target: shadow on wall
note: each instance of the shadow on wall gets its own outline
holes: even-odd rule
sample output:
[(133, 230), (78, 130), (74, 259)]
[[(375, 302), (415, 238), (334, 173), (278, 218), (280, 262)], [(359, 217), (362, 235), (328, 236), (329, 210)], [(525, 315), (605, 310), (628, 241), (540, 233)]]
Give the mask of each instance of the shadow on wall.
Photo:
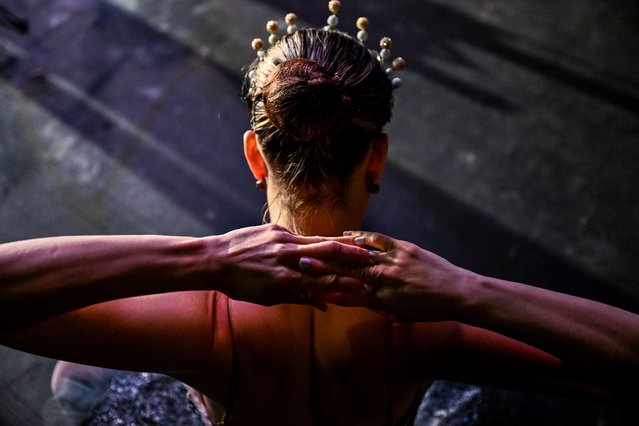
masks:
[(372, 198), (368, 216), (364, 228), (393, 233), (394, 237), (411, 241), (446, 258), (453, 263), (481, 274), (532, 284), (549, 289), (592, 299), (624, 308), (639, 313), (639, 292), (632, 295), (617, 290), (610, 284), (585, 272), (578, 266), (565, 259), (552, 254), (536, 243), (522, 236), (510, 232), (494, 219), (445, 193), (434, 185), (413, 176), (402, 168), (389, 164), (385, 170), (382, 191)]
[(23, 34), (27, 33), (29, 28), (29, 24), (27, 20), (20, 17), (15, 14), (8, 8), (0, 4), (0, 27), (5, 27)]
[[(374, 41), (385, 35), (391, 35), (399, 53), (406, 58), (420, 58), (419, 62), (410, 61), (410, 70), (419, 74), (424, 78), (439, 84), (488, 108), (492, 108), (505, 113), (516, 112), (515, 107), (502, 95), (481, 85), (482, 79), (480, 75), (471, 82), (459, 78), (434, 64), (438, 62), (462, 67), (472, 72), (484, 72), (477, 63), (457, 47), (461, 43), (485, 51), (546, 78), (563, 84), (580, 92), (639, 115), (639, 98), (633, 95), (557, 62), (524, 51), (516, 46), (519, 36), (506, 30), (490, 25), (448, 5), (430, 0), (421, 0), (416, 8), (414, 0), (396, 0), (392, 4), (369, 2), (352, 7), (344, 7), (340, 14), (340, 28), (351, 31), (348, 23), (355, 22), (358, 16), (369, 13), (376, 16), (384, 16), (384, 20), (371, 23), (369, 45), (375, 49)], [(290, 9), (309, 22), (315, 23), (319, 13), (325, 11), (318, 3), (299, 0), (276, 0), (269, 3), (285, 10)], [(402, 22), (406, 17), (409, 10), (410, 22)]]

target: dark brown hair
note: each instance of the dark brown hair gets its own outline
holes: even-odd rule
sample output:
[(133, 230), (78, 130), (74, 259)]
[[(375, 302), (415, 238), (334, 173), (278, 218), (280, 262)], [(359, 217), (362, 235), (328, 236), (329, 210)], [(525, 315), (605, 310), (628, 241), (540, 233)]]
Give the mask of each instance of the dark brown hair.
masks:
[(248, 104), (252, 126), (256, 133), (263, 152), (272, 167), (272, 172), (285, 193), (294, 200), (300, 189), (311, 190), (318, 195), (324, 187), (330, 187), (336, 194), (340, 194), (351, 172), (362, 160), (372, 139), (381, 133), (384, 125), (390, 120), (392, 105), (392, 90), (390, 81), (376, 57), (363, 45), (349, 35), (336, 31), (305, 29), (284, 37), (267, 51), (262, 59), (257, 59), (251, 66), (245, 78), (243, 96)]

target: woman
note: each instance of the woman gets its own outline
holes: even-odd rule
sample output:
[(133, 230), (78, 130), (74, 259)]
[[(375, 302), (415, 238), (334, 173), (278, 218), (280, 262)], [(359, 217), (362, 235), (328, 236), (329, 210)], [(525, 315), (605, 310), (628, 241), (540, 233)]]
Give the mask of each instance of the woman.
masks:
[[(409, 418), (413, 403), (434, 379), (445, 378), (531, 389), (551, 389), (609, 397), (622, 386), (624, 377), (588, 373), (595, 359), (611, 369), (621, 360), (636, 372), (637, 361), (622, 350), (636, 343), (637, 316), (605, 307), (595, 311), (602, 319), (585, 318), (583, 328), (588, 330), (612, 317), (621, 329), (604, 347), (595, 347), (585, 335), (574, 339), (562, 318), (538, 318), (535, 309), (501, 316), (492, 312), (498, 297), (465, 299), (442, 286), (472, 286), (475, 278), (416, 248), (372, 234), (348, 236), (333, 241), (290, 234), (337, 236), (361, 225), (370, 192), (375, 192), (383, 171), (388, 141), (381, 129), (391, 116), (392, 88), (388, 76), (367, 48), (351, 37), (335, 31), (301, 30), (275, 44), (250, 68), (245, 86), (252, 127), (244, 136), (244, 149), (249, 167), (267, 197), (271, 222), (279, 224), (238, 230), (225, 235), (197, 239), (174, 237), (88, 237), (12, 243), (0, 247), (2, 342), (13, 347), (61, 359), (113, 368), (163, 372), (183, 381), (198, 391), (211, 419), (219, 424), (398, 424)], [(410, 321), (460, 320), (485, 328), (453, 322), (394, 322), (379, 310)], [(532, 291), (519, 297), (515, 307), (520, 309), (529, 295), (538, 309), (550, 296), (535, 299)], [(467, 320), (464, 302), (477, 301), (467, 315), (478, 314), (479, 319)], [(366, 243), (387, 252), (379, 254), (362, 248)], [(570, 298), (557, 301), (561, 309), (575, 300)], [(583, 362), (581, 354), (586, 347), (590, 352)], [(617, 351), (604, 357), (612, 346)]]

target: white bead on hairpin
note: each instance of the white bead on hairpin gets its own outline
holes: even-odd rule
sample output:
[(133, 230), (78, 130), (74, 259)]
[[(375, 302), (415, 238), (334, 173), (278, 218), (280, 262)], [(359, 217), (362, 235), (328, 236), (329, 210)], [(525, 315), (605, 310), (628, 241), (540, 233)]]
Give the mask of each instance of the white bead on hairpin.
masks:
[(365, 17), (361, 17), (357, 19), (356, 26), (358, 30), (359, 30), (357, 34), (357, 39), (362, 43), (364, 43), (368, 38), (368, 33), (367, 31), (369, 23), (368, 19)]
[(285, 20), (288, 26), (287, 27), (287, 34), (292, 34), (296, 32), (297, 30), (296, 21), (297, 23), (297, 16), (293, 13), (288, 13), (285, 18)]
[[(384, 68), (386, 61), (390, 60), (391, 54), (392, 40), (388, 37), (383, 37), (380, 41), (380, 52), (370, 50), (371, 54), (375, 56)], [(337, 0), (332, 0), (328, 2), (329, 11), (332, 13), (327, 20), (327, 25), (323, 28), (326, 30), (336, 30), (339, 22), (337, 15), (341, 9), (341, 1)], [(368, 32), (369, 20), (365, 17), (359, 17), (356, 22), (356, 26), (358, 30), (356, 37), (363, 45), (368, 38)], [(280, 38), (277, 34), (279, 30), (279, 26), (278, 22), (274, 20), (267, 21), (266, 29), (269, 33), (268, 41), (271, 46), (275, 44)], [(403, 58), (397, 57), (391, 61), (391, 66), (385, 69), (386, 74), (390, 76), (395, 71), (400, 71), (404, 69), (406, 64)], [(288, 13), (285, 18), (287, 26), (286, 32), (290, 35), (295, 33), (298, 29), (297, 25), (297, 16), (293, 13)], [(258, 58), (263, 58), (265, 54), (264, 45), (264, 41), (260, 38), (255, 38), (252, 42), (252, 47), (257, 53)], [(395, 77), (390, 81), (394, 89), (401, 87), (402, 81), (400, 78)]]
[(274, 20), (271, 20), (267, 22), (266, 29), (270, 34), (269, 38), (268, 39), (269, 43), (271, 46), (277, 42), (279, 38), (277, 34), (278, 30), (279, 30), (279, 26), (278, 22)]
[[(386, 70), (387, 74), (389, 74), (389, 75), (394, 71), (399, 71), (404, 70), (406, 63), (405, 65), (405, 60), (401, 57), (396, 57), (392, 62), (392, 67)], [(392, 85), (394, 89), (401, 87), (402, 83), (402, 82), (401, 78), (396, 77), (391, 80)]]
[(337, 0), (331, 0), (328, 4), (329, 11), (333, 14), (328, 17), (327, 22), (328, 26), (324, 28), (327, 30), (335, 29), (339, 23), (339, 20), (337, 15), (341, 9), (341, 1)]
[[(270, 34), (268, 38), (269, 45), (273, 45), (277, 42), (279, 38), (277, 34), (279, 29), (279, 25), (277, 21), (273, 20), (269, 20), (266, 25), (266, 29)], [(254, 38), (251, 44), (252, 48), (256, 51), (258, 58), (262, 59), (265, 54), (264, 45), (264, 41), (260, 38)], [(286, 18), (289, 18), (288, 14)]]
[(263, 47), (264, 49), (264, 43), (262, 39), (260, 38), (254, 38), (251, 44), (252, 48), (257, 52), (258, 59), (263, 57), (265, 53)]
[[(391, 58), (391, 54), (392, 40), (388, 37), (383, 37), (380, 41), (380, 47), (381, 49), (377, 57), (383, 67), (385, 62)], [(404, 59), (401, 57), (397, 57), (391, 62), (391, 66), (385, 69), (386, 73), (390, 76), (393, 71), (400, 71), (404, 69), (406, 64)], [(402, 81), (400, 78), (396, 77), (391, 80), (392, 87), (395, 89), (401, 87)]]

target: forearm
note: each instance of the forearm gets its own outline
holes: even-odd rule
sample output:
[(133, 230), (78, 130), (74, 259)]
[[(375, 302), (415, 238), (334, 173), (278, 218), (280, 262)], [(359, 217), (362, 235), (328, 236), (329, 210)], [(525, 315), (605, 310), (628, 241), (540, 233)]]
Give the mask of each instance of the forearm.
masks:
[[(30, 240), (0, 245), (0, 315), (2, 328), (16, 328), (53, 315), (104, 301), (142, 295), (178, 291), (203, 289), (205, 274), (215, 275), (214, 237), (200, 239), (184, 237), (150, 236), (84, 236), (80, 237), (59, 237)], [(213, 284), (213, 279), (206, 284)]]
[(639, 315), (597, 302), (526, 285), (477, 275), (473, 275), (463, 287), (463, 307), (460, 312), (462, 322), (492, 330), (532, 345), (560, 357), (567, 368), (580, 370), (587, 369), (590, 373), (615, 380), (622, 377), (626, 379), (639, 378)]
[[(433, 253), (405, 241), (396, 240), (378, 233), (355, 231), (348, 235), (365, 237), (365, 243), (379, 250), (376, 265), (356, 268), (346, 263), (332, 264), (318, 260), (304, 262), (308, 274), (337, 274), (339, 279), (330, 281), (330, 286), (317, 286), (335, 297), (330, 301), (345, 306), (364, 306), (381, 311), (398, 321), (429, 323), (452, 321), (460, 328), (433, 339), (430, 325), (423, 324), (412, 332), (413, 343), (407, 343), (418, 354), (443, 354), (440, 359), (428, 364), (441, 370), (443, 365), (455, 372), (457, 380), (481, 380), (485, 383), (494, 383), (494, 372), (509, 371), (513, 374), (501, 382), (526, 380), (528, 384), (562, 383), (562, 388), (601, 390), (621, 398), (626, 394), (637, 394), (636, 383), (639, 378), (639, 315), (597, 302), (526, 285), (482, 276), (458, 267)], [(339, 280), (341, 276), (360, 279), (358, 287)], [(519, 372), (513, 365), (535, 367), (530, 370)], [(487, 366), (492, 366), (492, 372), (481, 371)]]
[(199, 238), (156, 236), (119, 236), (59, 237), (0, 244), (0, 330), (19, 327), (65, 312), (101, 302), (137, 296), (189, 290), (215, 290), (235, 299), (268, 306), (283, 303), (310, 303), (308, 299), (300, 299), (301, 275), (297, 265), (300, 257), (309, 255), (322, 257), (339, 255), (342, 259), (372, 264), (368, 250), (351, 245), (353, 238), (329, 241), (323, 238), (298, 236), (278, 225), (263, 225), (234, 230), (222, 235)]

